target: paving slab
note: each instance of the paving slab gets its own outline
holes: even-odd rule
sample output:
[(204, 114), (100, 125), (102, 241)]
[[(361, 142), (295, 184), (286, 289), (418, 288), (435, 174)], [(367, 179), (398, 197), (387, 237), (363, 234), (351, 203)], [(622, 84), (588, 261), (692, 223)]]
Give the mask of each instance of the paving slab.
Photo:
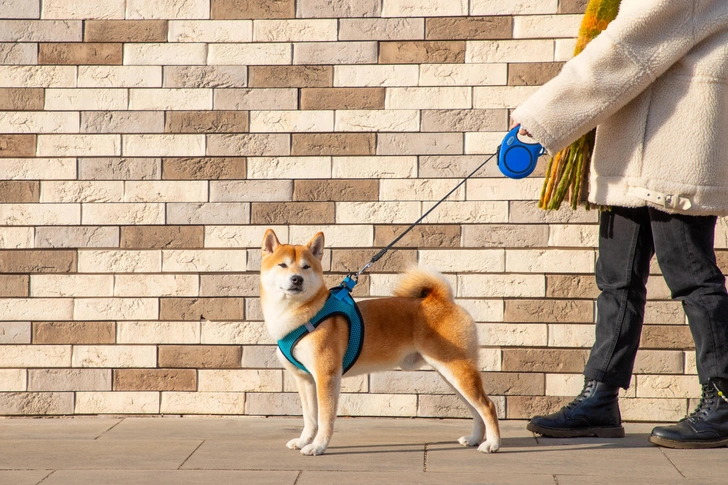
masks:
[(338, 472), (316, 472), (304, 471), (295, 485), (370, 485), (374, 484), (401, 485), (492, 485), (556, 485), (554, 478), (549, 475), (521, 474), (517, 473), (501, 474), (493, 474), (486, 468), (481, 467), (480, 471), (473, 471), (469, 473), (439, 473), (421, 472), (404, 474), (373, 472), (361, 472), (354, 474), (345, 474)]
[(35, 470), (31, 471), (0, 471), (0, 485), (35, 485), (41, 482), (46, 477), (54, 471), (52, 470)]
[(296, 471), (285, 472), (227, 471), (172, 471), (166, 470), (138, 471), (118, 470), (74, 471), (62, 470), (54, 473), (41, 483), (44, 485), (185, 485), (198, 485), (202, 484), (221, 485), (238, 485), (242, 484), (259, 485), (293, 485), (300, 473)]
[(11, 439), (17, 440), (34, 439), (95, 439), (120, 423), (122, 419), (102, 418), (50, 418), (46, 419), (18, 418), (0, 419), (0, 441)]
[(660, 450), (680, 472), (684, 476), (689, 479), (706, 479), (714, 483), (725, 483), (728, 476), (728, 448), (722, 448), (699, 450), (692, 450), (670, 449), (662, 448)]

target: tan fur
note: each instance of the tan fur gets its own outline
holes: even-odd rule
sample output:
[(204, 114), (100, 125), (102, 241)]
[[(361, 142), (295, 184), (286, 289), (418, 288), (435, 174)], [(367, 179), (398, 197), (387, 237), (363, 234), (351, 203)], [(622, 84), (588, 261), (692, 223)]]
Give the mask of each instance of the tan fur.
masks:
[[(474, 421), (472, 434), (459, 439), (460, 444), (479, 447), (480, 452), (496, 452), (501, 445), (495, 406), (485, 393), (477, 364), (478, 341), (474, 322), (468, 313), (454, 302), (450, 285), (437, 273), (415, 269), (407, 273), (392, 297), (358, 302), (365, 326), (363, 347), (359, 359), (346, 375), (356, 375), (395, 368), (412, 369), (425, 362), (431, 365), (459, 395), (471, 411)], [(307, 321), (321, 309), (328, 295), (319, 259), (323, 253), (323, 234), (319, 233), (305, 246), (282, 245), (270, 228), (264, 237), (261, 270), (261, 300), (266, 324), (273, 338), (279, 339)], [(294, 366), (278, 351), (278, 356), (285, 368), (295, 375), (303, 407), (304, 429), (300, 437), (289, 442), (288, 447), (309, 455), (318, 455), (326, 450), (333, 431), (340, 389), (343, 357), (348, 345), (348, 325), (343, 317), (333, 317), (322, 323), (316, 330), (302, 339), (294, 349), (294, 355), (312, 374), (305, 373)], [(299, 276), (314, 283), (301, 292), (287, 290), (286, 283)]]

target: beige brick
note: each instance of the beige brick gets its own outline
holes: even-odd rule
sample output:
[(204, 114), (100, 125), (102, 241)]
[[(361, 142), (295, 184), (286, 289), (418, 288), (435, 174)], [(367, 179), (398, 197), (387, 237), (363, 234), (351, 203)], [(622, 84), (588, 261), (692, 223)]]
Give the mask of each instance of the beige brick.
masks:
[(339, 41), (365, 40), (415, 40), (424, 39), (425, 23), (424, 18), (386, 18), (359, 19), (339, 18)]
[(455, 64), (422, 64), (420, 71), (420, 75), (419, 86), (472, 86), (495, 85), (505, 85), (507, 82), (507, 65), (503, 63), (494, 63), (492, 64), (469, 64), (465, 65)]
[[(394, 201), (398, 200), (409, 201), (425, 200), (432, 201), (436, 201), (453, 189), (453, 185), (451, 181), (434, 179), (418, 179), (416, 180), (384, 180), (380, 182), (380, 199), (386, 201)], [(465, 199), (465, 190), (459, 188), (450, 195), (449, 200), (454, 201)]]
[(41, 193), (40, 202), (60, 202), (71, 203), (76, 202), (121, 202), (123, 197), (123, 182), (69, 181), (43, 181), (41, 184)]
[(113, 276), (107, 275), (32, 275), (30, 282), (30, 294), (34, 297), (58, 297), (113, 296)]
[(536, 349), (503, 349), (503, 371), (528, 372), (580, 373), (582, 372), (588, 356), (588, 350), (558, 350)]
[(636, 377), (637, 398), (699, 398), (701, 395), (701, 386), (699, 380), (694, 376), (663, 376), (641, 375)]
[(22, 392), (27, 390), (27, 378), (25, 369), (2, 369), (0, 372), (0, 391), (5, 392), (14, 392), (18, 391)]
[(35, 19), (40, 18), (40, 2), (36, 1), (18, 0), (6, 0), (0, 8), (0, 17), (7, 19), (13, 18), (28, 19)]
[(301, 0), (297, 5), (297, 17), (310, 18), (367, 17), (379, 17), (381, 12), (381, 3), (377, 0)]
[(548, 347), (564, 347), (589, 348), (593, 345), (595, 337), (594, 325), (549, 325), (549, 338)]
[(197, 276), (187, 275), (116, 275), (114, 278), (114, 296), (130, 297), (171, 296), (198, 296), (199, 292), (199, 285)]
[[(312, 157), (252, 157), (248, 159), (248, 178), (253, 179), (303, 179), (307, 178), (322, 179), (331, 178), (331, 157)], [(264, 200), (289, 200), (291, 196), (291, 183), (283, 184), (279, 182), (275, 186), (278, 190), (269, 193), (267, 197), (255, 197)], [(239, 200), (251, 199), (255, 194), (249, 194)], [(230, 182), (226, 186), (240, 185), (241, 184)], [(242, 184), (243, 188), (249, 186), (250, 182)], [(222, 194), (218, 193), (217, 199), (221, 200)]]
[(121, 236), (120, 247), (125, 248), (145, 248), (149, 249), (154, 248), (164, 248), (168, 249), (177, 248), (201, 248), (204, 244), (204, 228), (200, 226), (175, 226), (168, 225), (164, 226), (133, 227), (133, 226), (121, 228)]
[(284, 243), (288, 241), (288, 226), (276, 226), (272, 227), (267, 225), (261, 226), (254, 226), (250, 225), (242, 226), (233, 226), (226, 225), (222, 226), (206, 226), (204, 238), (205, 242), (205, 247), (227, 247), (256, 248), (260, 247), (264, 234), (269, 227), (275, 231), (279, 241)]
[(463, 0), (450, 1), (448, 0), (434, 0), (424, 3), (414, 0), (383, 0), (382, 12), (381, 17), (429, 17), (427, 16), (440, 17), (468, 15), (468, 0)]
[(572, 397), (578, 395), (582, 390), (584, 383), (584, 376), (580, 374), (546, 374), (545, 395), (548, 396), (557, 396)]
[(0, 320), (11, 321), (46, 320), (68, 320), (73, 318), (73, 300), (69, 299), (56, 299), (34, 298), (30, 299), (20, 298), (14, 299), (3, 299), (3, 305), (0, 309)]
[(384, 155), (413, 155), (462, 154), (464, 149), (462, 134), (456, 133), (382, 133), (377, 135), (377, 154)]
[[(423, 395), (418, 397), (418, 404), (417, 417), (450, 418), (470, 418), (471, 416), (467, 408), (457, 396), (451, 395)], [(506, 398), (501, 396), (490, 396), (496, 407), (497, 416), (501, 419), (505, 418)]]
[(67, 111), (82, 110), (100, 110), (104, 111), (113, 110), (126, 110), (128, 106), (128, 93), (126, 89), (46, 89), (45, 110)]
[(562, 247), (591, 247), (595, 248), (598, 247), (598, 225), (577, 225), (573, 224), (565, 225), (554, 224), (549, 226), (549, 238), (548, 245)]
[(412, 178), (416, 176), (417, 170), (417, 157), (376, 156), (378, 157), (333, 157), (332, 178), (359, 178), (374, 179), (397, 178)]
[(294, 0), (211, 0), (211, 18), (216, 19), (258, 19), (281, 18), (295, 18), (295, 11)]
[(461, 63), (465, 62), (465, 57), (466, 45), (464, 41), (401, 41), (399, 42), (380, 42), (379, 61), (382, 64), (424, 64), (447, 63)]
[(246, 110), (298, 109), (298, 89), (224, 89), (222, 90), (215, 90), (214, 97), (214, 103), (215, 109)]
[(685, 417), (687, 409), (687, 399), (653, 399), (645, 398), (643, 399), (624, 399), (620, 400), (620, 410), (622, 415), (622, 419), (626, 421), (644, 421), (653, 422), (658, 421), (675, 422)]
[(529, 419), (536, 415), (543, 415), (558, 411), (563, 406), (567, 404), (573, 398), (545, 396), (543, 397), (537, 396), (509, 396), (507, 399), (507, 419)]
[(78, 156), (117, 156), (121, 154), (121, 140), (119, 135), (84, 135), (39, 135), (37, 145), (37, 154), (40, 156), (50, 156), (48, 157), (61, 156), (69, 157)]
[(29, 416), (38, 415), (66, 415), (73, 414), (74, 398), (74, 394), (70, 392), (55, 393), (49, 392), (29, 393), (24, 392), (20, 393), (8, 393), (0, 394), (0, 413), (4, 415), (25, 415)]
[[(508, 209), (506, 202), (474, 201), (467, 201), (465, 202), (443, 202), (438, 209), (427, 217), (427, 223), (501, 223), (506, 222)], [(425, 201), (423, 210), (429, 210), (432, 204)]]
[(156, 367), (157, 353), (157, 348), (154, 346), (133, 346), (129, 345), (99, 346), (89, 346), (79, 345), (73, 347), (73, 352), (72, 363), (73, 367), (94, 368), (106, 368), (110, 367), (119, 368), (150, 367)]
[(561, 250), (551, 249), (549, 250), (508, 250), (506, 253), (506, 270), (513, 272), (523, 272), (527, 273), (536, 272), (561, 273), (590, 273), (594, 271), (595, 253), (590, 250)]
[[(370, 259), (372, 255), (372, 250), (361, 250), (350, 249), (346, 250), (333, 250), (331, 260), (332, 271), (343, 272), (351, 271), (364, 266)], [(399, 251), (387, 253), (378, 263), (378, 269), (385, 272), (394, 272), (398, 273), (403, 272), (417, 263), (416, 259), (417, 255), (414, 250), (397, 250)]]
[(384, 65), (358, 66), (334, 66), (334, 86), (340, 87), (344, 86), (361, 87), (402, 86), (413, 86), (418, 84), (419, 74), (419, 67), (412, 65)]
[(28, 372), (28, 391), (111, 391), (111, 369), (30, 369)]
[(358, 223), (373, 224), (386, 223), (391, 224), (400, 223), (410, 223), (418, 218), (420, 214), (420, 210), (419, 203), (413, 202), (340, 202), (336, 204), (336, 224)]
[[(210, 201), (215, 202), (266, 201), (287, 201), (292, 199), (293, 184), (291, 180), (238, 180), (230, 181), (210, 182)], [(268, 160), (272, 165), (280, 159), (259, 159), (261, 163), (257, 164), (251, 164), (251, 178), (264, 178), (263, 173), (269, 169), (276, 178), (285, 178), (286, 173), (297, 179), (299, 174), (294, 164), (289, 164), (290, 159), (286, 158), (282, 162), (283, 167), (261, 167), (263, 160)], [(310, 168), (314, 167), (316, 163), (305, 163), (305, 159), (294, 159), (304, 161), (303, 165)]]
[(222, 392), (226, 391), (239, 392), (282, 392), (282, 386), (281, 371), (277, 370), (199, 370), (199, 392)]
[(5, 110), (42, 110), (44, 105), (44, 90), (37, 88), (0, 88), (0, 109)]
[(0, 207), (0, 220), (3, 225), (76, 225), (80, 223), (80, 204), (2, 204)]
[[(363, 296), (384, 297), (391, 296), (401, 280), (401, 275), (397, 274), (372, 274), (370, 277), (370, 295)], [(456, 275), (444, 274), (443, 277), (453, 289), (457, 281)], [(407, 259), (400, 257), (396, 258), (391, 258), (400, 268), (407, 265)], [(360, 261), (362, 266), (368, 259), (363, 256), (364, 261), (359, 260), (355, 260), (350, 264), (357, 265)], [(408, 252), (407, 256), (411, 261), (411, 253)], [(396, 268), (392, 271), (401, 271)]]
[(572, 15), (558, 14), (560, 15), (546, 15), (518, 16), (514, 17), (513, 24), (513, 38), (547, 38), (550, 40), (556, 38), (573, 38), (578, 33), (583, 15), (578, 14)]
[(0, 41), (11, 42), (80, 42), (82, 39), (82, 21), (73, 20), (69, 21), (61, 20), (0, 20)]
[(88, 42), (165, 42), (167, 39), (167, 20), (85, 20), (84, 40)]
[(486, 349), (480, 348), (478, 354), (478, 358), (480, 370), (490, 372), (501, 372), (501, 349)]
[(293, 52), (293, 46), (289, 43), (243, 43), (233, 44), (227, 43), (225, 44), (213, 44), (209, 46), (208, 55), (208, 64), (213, 65), (288, 65), (292, 64)]
[(286, 156), (291, 154), (291, 137), (287, 134), (274, 134), (226, 135), (207, 135), (207, 156)]
[(33, 65), (37, 64), (37, 56), (38, 48), (37, 44), (29, 43), (0, 43), (0, 65)]
[(115, 391), (197, 391), (197, 370), (175, 369), (115, 369), (113, 379), (113, 387)]
[(376, 143), (374, 133), (335, 133), (327, 134), (323, 134), (293, 134), (291, 137), (291, 154), (304, 156), (349, 155), (375, 155)]
[(514, 201), (509, 204), (510, 208), (509, 223), (539, 223), (543, 222), (550, 223), (597, 223), (599, 215), (597, 211), (573, 211), (569, 206), (565, 205), (560, 209), (556, 211), (545, 211), (541, 209), (534, 203), (530, 201)]
[(115, 322), (107, 321), (71, 322), (56, 321), (54, 322), (33, 322), (33, 342), (36, 344), (111, 344), (115, 343)]
[(164, 65), (164, 66), (175, 65), (185, 66), (188, 65), (202, 65), (206, 64), (207, 50), (206, 44), (200, 43), (129, 43), (124, 45), (124, 49), (123, 56), (125, 65), (151, 65), (155, 66)]
[(162, 271), (167, 272), (217, 272), (244, 271), (246, 267), (246, 261), (245, 252), (234, 250), (164, 250), (162, 260)]
[(419, 110), (395, 109), (387, 110), (348, 110), (336, 112), (336, 131), (345, 131), (349, 132), (368, 131), (401, 132), (399, 131), (419, 131), (420, 127), (420, 114)]
[(205, 156), (205, 135), (186, 135), (176, 134), (174, 135), (166, 134), (164, 135), (124, 135), (122, 138), (122, 150), (125, 156), (135, 157), (154, 156), (168, 157), (181, 156)]
[(250, 113), (250, 132), (331, 132), (334, 128), (334, 111), (278, 111), (254, 111)]
[(259, 296), (260, 277), (256, 274), (214, 274), (210, 275), (200, 275), (200, 296)]
[(161, 270), (161, 256), (160, 251), (105, 250), (83, 250), (79, 252), (78, 271), (82, 273), (146, 273), (157, 272)]
[[(327, 247), (371, 247), (373, 243), (373, 227), (365, 225), (337, 225), (317, 226), (315, 231), (322, 231), (325, 235), (325, 242)], [(298, 244), (304, 244), (315, 234), (309, 226), (290, 226), (290, 238)]]
[(467, 46), (465, 62), (470, 63), (546, 63), (554, 61), (554, 44), (552, 40), (545, 40), (536, 39), (534, 40), (505, 40), (483, 41), (468, 41)]
[(131, 19), (205, 19), (210, 18), (209, 0), (126, 0), (126, 18)]
[[(495, 153), (497, 149), (502, 141), (504, 134), (499, 132), (477, 132), (473, 133), (465, 133), (465, 144), (464, 153), (471, 155), (478, 154), (487, 155)], [(535, 199), (535, 195), (530, 198)], [(538, 167), (537, 165), (536, 171), (538, 171)], [(537, 206), (534, 202), (534, 207)]]
[(76, 392), (75, 414), (158, 414), (160, 407), (160, 397), (158, 392)]
[(74, 300), (74, 318), (78, 320), (107, 320), (111, 319), (128, 320), (147, 320), (156, 319), (158, 315), (158, 300), (149, 298), (117, 298), (113, 299), (105, 298), (88, 298)]
[(105, 204), (83, 204), (83, 224), (115, 225), (122, 224), (136, 225), (141, 224), (165, 224), (165, 219), (164, 204), (123, 203), (115, 204), (103, 203)]
[(89, 88), (158, 88), (162, 86), (162, 67), (158, 66), (79, 66), (78, 71), (78, 87)]
[(45, 88), (56, 88), (75, 87), (76, 83), (76, 67), (72, 66), (0, 66), (0, 87)]
[(684, 352), (684, 359), (685, 362), (684, 367), (684, 373), (692, 375), (698, 375), (697, 368), (696, 356), (695, 352)]
[(84, 112), (81, 116), (81, 132), (90, 133), (151, 133), (164, 131), (164, 113), (160, 112), (149, 112), (139, 111), (135, 112), (123, 111), (102, 111), (100, 112)]
[(194, 344), (200, 342), (200, 322), (163, 322), (155, 321), (153, 322), (118, 322), (118, 329), (117, 343), (122, 344)]
[(394, 417), (401, 416), (406, 417), (415, 416), (417, 413), (417, 396), (413, 395), (371, 394), (342, 394), (340, 398), (339, 407), (339, 415), (344, 416), (381, 416)]
[(71, 358), (71, 346), (49, 345), (2, 345), (0, 348), (0, 367), (8, 368), (47, 367), (69, 367)]
[(529, 86), (497, 86), (477, 87), (473, 87), (473, 107), (476, 109), (496, 109), (515, 108), (532, 94), (538, 88)]
[(441, 39), (445, 40), (462, 39), (509, 39), (512, 35), (513, 21), (512, 17), (506, 16), (488, 16), (484, 17), (454, 18), (430, 18), (426, 19), (426, 39)]
[(0, 132), (11, 133), (79, 133), (79, 118), (78, 113), (24, 112), (5, 112), (0, 114)]
[(249, 414), (245, 410), (246, 393), (221, 393), (223, 392), (209, 393), (169, 392), (162, 392), (160, 412), (164, 414), (201, 414), (205, 415), (216, 414), (238, 415), (243, 414)]
[(249, 224), (251, 216), (250, 214), (251, 210), (250, 203), (202, 203), (192, 204), (175, 203), (173, 204), (167, 204), (167, 223), (172, 224), (203, 224), (207, 225), (226, 224)]
[(57, 180), (68, 179), (72, 180), (76, 178), (76, 159), (45, 159), (41, 158), (29, 159), (16, 159), (4, 158), (2, 164), (0, 164), (0, 176), (4, 179), (27, 180)]
[(255, 20), (253, 27), (253, 39), (257, 42), (295, 42), (318, 41), (337, 41), (337, 19), (297, 19), (295, 20)]
[(682, 325), (686, 323), (685, 315), (682, 306), (681, 302), (647, 302), (645, 312), (644, 324), (665, 324)]
[(457, 296), (462, 297), (475, 297), (479, 298), (488, 297), (512, 297), (516, 298), (533, 297), (540, 297), (544, 296), (545, 290), (545, 280), (543, 276), (539, 275), (462, 275), (458, 276)]
[(557, 322), (580, 323), (589, 323), (593, 322), (593, 316), (594, 312), (593, 303), (587, 301), (541, 300), (514, 300), (506, 302), (505, 311), (505, 321), (510, 322)]
[(537, 324), (481, 324), (477, 325), (479, 341), (483, 344), (491, 346), (516, 347), (545, 346), (547, 343), (547, 325)]
[(42, 4), (42, 10), (41, 14), (44, 19), (124, 19), (124, 5), (126, 3), (122, 0), (102, 0), (91, 2), (84, 2), (80, 4), (70, 3), (63, 0), (45, 0)]
[(124, 202), (206, 202), (208, 199), (208, 183), (201, 181), (176, 181), (172, 182), (164, 181), (130, 181), (125, 183)]
[[(456, 248), (460, 247), (460, 226), (450, 225), (433, 225), (427, 224), (416, 226), (397, 243), (397, 247), (412, 247), (421, 249), (430, 248)], [(374, 241), (374, 246), (385, 246), (398, 237), (410, 226), (375, 226), (374, 231), (375, 236)]]
[(230, 344), (253, 345), (270, 345), (275, 344), (275, 340), (269, 335), (265, 326), (262, 322), (216, 322), (202, 321), (202, 338), (201, 340), (203, 344)]
[(449, 386), (436, 372), (428, 371), (402, 372), (404, 371), (391, 371), (387, 372), (378, 372), (370, 376), (370, 392), (376, 394), (384, 393), (409, 394), (451, 394), (452, 390)]
[(170, 180), (207, 180), (230, 179), (241, 179), (245, 178), (247, 170), (246, 159), (241, 157), (217, 158), (195, 157), (193, 158), (165, 158), (162, 162), (162, 178)]
[(554, 60), (560, 62), (566, 62), (574, 57), (574, 53), (576, 46), (576, 39), (557, 39), (555, 42), (555, 49)]
[[(31, 248), (35, 247), (33, 243), (33, 235), (34, 229), (31, 227), (4, 227), (0, 229), (0, 248), (7, 249), (16, 249)], [(7, 295), (10, 296), (20, 296), (18, 295)]]
[(499, 248), (506, 247), (510, 248), (519, 247), (541, 247), (546, 246), (548, 235), (548, 227), (544, 226), (530, 225), (518, 225), (514, 224), (504, 225), (497, 225), (489, 224), (487, 225), (469, 225), (463, 226), (462, 233), (462, 243), (463, 247), (488, 247)]
[(294, 44), (293, 57), (293, 64), (308, 64), (312, 65), (323, 64), (376, 64), (378, 56), (378, 42), (357, 42), (333, 43), (309, 42), (311, 43), (298, 43)]
[(168, 38), (169, 42), (209, 42), (216, 43), (252, 42), (252, 30), (253, 22), (249, 20), (196, 21), (173, 21), (168, 22), (169, 33)]
[(521, 1), (510, 3), (504, 3), (498, 0), (472, 0), (470, 7), (470, 15), (528, 15), (557, 13), (559, 0), (536, 0), (527, 2)]
[(494, 249), (492, 250), (424, 250), (419, 251), (419, 259), (420, 263), (444, 272), (470, 273), (489, 272), (503, 272), (505, 267), (505, 251)]
[(80, 158), (78, 161), (78, 179), (83, 180), (142, 180), (159, 179), (161, 172), (161, 159), (147, 158), (130, 158), (122, 157), (120, 158)]
[(144, 110), (208, 110), (212, 109), (212, 89), (164, 89), (134, 89), (130, 90), (129, 109)]
[[(167, 88), (234, 88), (245, 87), (247, 84), (247, 66), (164, 66), (164, 82), (163, 86)], [(208, 53), (208, 63), (209, 61), (209, 51)]]
[[(5, 344), (31, 344), (31, 326), (30, 322), (0, 322), (0, 343)], [(2, 295), (6, 297), (10, 295)]]

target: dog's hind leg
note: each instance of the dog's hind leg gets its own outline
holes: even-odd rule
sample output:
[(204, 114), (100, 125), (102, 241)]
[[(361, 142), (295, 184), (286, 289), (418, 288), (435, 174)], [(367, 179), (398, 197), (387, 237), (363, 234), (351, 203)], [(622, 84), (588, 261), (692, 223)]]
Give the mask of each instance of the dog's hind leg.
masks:
[(485, 394), (480, 374), (471, 361), (466, 359), (450, 360), (438, 360), (425, 356), (425, 360), (452, 386), (474, 414), (478, 414), (480, 419), (474, 418), (473, 434), (460, 439), (460, 444), (476, 444), (476, 438), (482, 439), (483, 435), (480, 429), (481, 423), (485, 425), (485, 434), (486, 440), (480, 444), (478, 451), (490, 453), (498, 451), (501, 441), (496, 409), (494, 404)]
[(298, 375), (294, 374), (302, 406), (302, 411), (304, 423), (304, 427), (300, 437), (289, 441), (286, 446), (290, 449), (301, 449), (310, 444), (314, 439), (318, 430), (318, 424), (317, 419), (318, 409), (315, 383), (313, 379), (309, 374), (303, 375)]

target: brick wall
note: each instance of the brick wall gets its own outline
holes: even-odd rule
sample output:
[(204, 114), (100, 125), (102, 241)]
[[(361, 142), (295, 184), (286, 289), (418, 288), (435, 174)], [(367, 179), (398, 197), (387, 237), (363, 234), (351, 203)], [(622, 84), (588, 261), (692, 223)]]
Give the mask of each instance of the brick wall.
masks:
[[(304, 243), (319, 229), (328, 235), (324, 263), (333, 285), (349, 270), (356, 270), (494, 150), (508, 126), (508, 111), (556, 73), (571, 54), (585, 0), (189, 0), (5, 0), (0, 3), (0, 387), (0, 415), (131, 414), (227, 414), (280, 415), (300, 413), (292, 379), (282, 372), (263, 324), (258, 299), (259, 245), (265, 228), (274, 227), (283, 241)], [(505, 180), (492, 162), (366, 275), (356, 290), (359, 297), (387, 295), (399, 270), (418, 260), (443, 271), (479, 325), (484, 382), (504, 418), (522, 418), (557, 407), (581, 389), (581, 371), (593, 337), (596, 211), (544, 213), (536, 207), (543, 169), (524, 181)], [(680, 305), (672, 301), (660, 276), (651, 279), (646, 326), (632, 386), (621, 403), (627, 420), (676, 420), (699, 393), (690, 337)], [(421, 416), (466, 416), (464, 409), (430, 369), (415, 372), (391, 372), (346, 380), (340, 411), (344, 415)], [(725, 225), (721, 222), (718, 247), (728, 247)]]

